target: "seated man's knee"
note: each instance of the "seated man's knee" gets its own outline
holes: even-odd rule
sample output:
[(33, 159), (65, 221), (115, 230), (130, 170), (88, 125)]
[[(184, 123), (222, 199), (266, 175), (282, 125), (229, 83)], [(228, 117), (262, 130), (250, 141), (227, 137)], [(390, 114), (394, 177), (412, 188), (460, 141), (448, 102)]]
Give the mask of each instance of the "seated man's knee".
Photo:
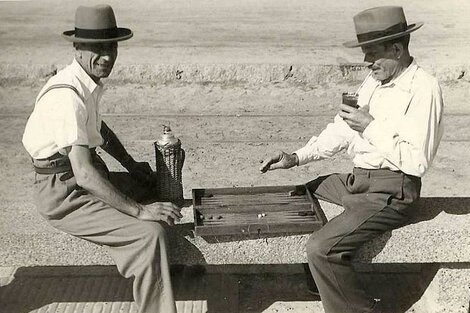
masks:
[(313, 261), (320, 258), (325, 258), (327, 257), (328, 249), (324, 241), (323, 241), (317, 237), (315, 237), (315, 234), (311, 236), (307, 242), (306, 247), (308, 259), (311, 261)]
[(162, 239), (165, 239), (166, 235), (166, 231), (165, 229), (160, 223), (156, 222), (155, 222), (146, 221), (141, 223), (142, 236), (145, 240), (150, 241), (154, 241), (156, 242)]

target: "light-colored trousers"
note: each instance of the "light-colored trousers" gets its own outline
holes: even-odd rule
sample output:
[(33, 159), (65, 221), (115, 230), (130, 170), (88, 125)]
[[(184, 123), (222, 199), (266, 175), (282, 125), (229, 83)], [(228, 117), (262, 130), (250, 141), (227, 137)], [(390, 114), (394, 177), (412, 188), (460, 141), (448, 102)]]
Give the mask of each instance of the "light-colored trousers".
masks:
[[(37, 190), (36, 205), (41, 215), (55, 228), (69, 234), (105, 247), (115, 262), (120, 273), (127, 278), (133, 277), (133, 294), (140, 313), (176, 313), (176, 308), (172, 288), (167, 253), (165, 230), (162, 225), (156, 222), (141, 221), (135, 218), (125, 214), (110, 206), (77, 185), (75, 179), (66, 173), (46, 175), (36, 174), (36, 183)], [(138, 186), (127, 173), (118, 173), (122, 175), (109, 175), (103, 165), (95, 162), (103, 174), (108, 177), (115, 186), (128, 188), (124, 192), (130, 196), (137, 195), (142, 188), (135, 188), (138, 192), (133, 192), (131, 187)]]

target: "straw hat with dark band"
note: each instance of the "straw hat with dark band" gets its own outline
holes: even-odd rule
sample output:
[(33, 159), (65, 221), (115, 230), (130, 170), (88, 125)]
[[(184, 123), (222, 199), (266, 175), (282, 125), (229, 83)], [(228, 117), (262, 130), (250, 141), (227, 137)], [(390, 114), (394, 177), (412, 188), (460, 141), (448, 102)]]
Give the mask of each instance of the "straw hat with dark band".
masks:
[(62, 36), (67, 40), (73, 42), (87, 42), (92, 43), (107, 42), (122, 41), (130, 38), (134, 35), (130, 29), (117, 27), (114, 12), (110, 5), (98, 5), (91, 7), (81, 6), (77, 8), (75, 16), (75, 29), (63, 32)]
[(353, 17), (357, 36), (357, 42), (356, 40), (343, 43), (344, 46), (350, 48), (376, 44), (404, 36), (420, 28), (424, 24), (421, 22), (408, 25), (402, 7), (396, 6), (385, 6), (368, 9), (359, 13)]

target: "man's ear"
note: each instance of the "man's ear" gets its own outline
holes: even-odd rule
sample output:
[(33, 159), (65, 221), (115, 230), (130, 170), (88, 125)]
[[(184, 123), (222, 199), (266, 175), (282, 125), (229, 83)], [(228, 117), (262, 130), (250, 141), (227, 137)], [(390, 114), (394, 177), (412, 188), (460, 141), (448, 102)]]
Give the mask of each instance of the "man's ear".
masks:
[(82, 57), (82, 51), (80, 43), (73, 42), (75, 43), (73, 45), (75, 49), (75, 55), (76, 59), (81, 59)]
[(399, 59), (403, 56), (404, 49), (403, 44), (399, 42), (395, 42), (394, 44), (393, 42), (392, 49), (393, 53), (396, 58)]

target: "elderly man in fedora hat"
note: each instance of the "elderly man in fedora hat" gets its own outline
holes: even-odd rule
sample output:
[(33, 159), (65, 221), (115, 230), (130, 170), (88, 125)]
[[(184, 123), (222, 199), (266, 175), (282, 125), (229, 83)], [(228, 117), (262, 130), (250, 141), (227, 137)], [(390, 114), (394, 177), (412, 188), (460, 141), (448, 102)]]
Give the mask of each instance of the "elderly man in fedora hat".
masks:
[[(176, 311), (170, 278), (164, 223), (172, 224), (181, 217), (178, 207), (171, 203), (159, 202), (144, 206), (135, 201), (144, 199), (145, 194), (139, 193), (152, 183), (153, 173), (148, 163), (135, 161), (128, 153), (115, 134), (101, 119), (97, 108), (103, 93), (102, 79), (110, 74), (117, 56), (118, 41), (130, 39), (133, 34), (130, 29), (117, 27), (114, 12), (108, 4), (90, 7), (79, 6), (76, 11), (74, 30), (64, 32), (62, 37), (72, 42), (75, 49), (75, 57), (72, 63), (50, 78), (37, 97), (35, 107), (26, 125), (23, 137), (23, 144), (32, 158), (36, 173), (37, 207), (42, 216), (54, 227), (69, 234), (106, 247), (121, 274), (126, 277), (134, 277), (133, 293), (140, 312), (155, 313), (171, 313)], [(100, 147), (124, 166), (130, 174), (113, 176), (94, 149)]]
[(414, 204), (420, 196), (421, 178), (431, 165), (443, 133), (443, 101), (440, 87), (436, 79), (424, 71), (410, 55), (408, 47), (411, 32), (420, 28), (423, 23), (407, 24), (402, 7), (388, 6), (364, 10), (353, 17), (358, 40), (345, 43), (345, 47), (361, 47), (371, 71), (356, 93), (357, 105), (348, 101), (339, 106), (339, 112), (331, 123), (317, 136), (312, 137), (306, 145), (293, 153), (278, 152), (265, 160), (260, 168), (261, 172), (277, 169), (285, 169), (330, 157), (344, 149), (353, 159), (354, 166), (352, 173), (326, 175), (309, 182), (307, 187), (320, 198), (343, 206), (344, 212), (330, 221), (321, 229), (312, 235), (307, 244), (309, 267), (318, 289), (326, 313), (382, 312), (381, 304), (367, 295), (360, 283), (351, 265), (352, 258), (360, 246), (385, 232), (401, 226), (408, 221)]

